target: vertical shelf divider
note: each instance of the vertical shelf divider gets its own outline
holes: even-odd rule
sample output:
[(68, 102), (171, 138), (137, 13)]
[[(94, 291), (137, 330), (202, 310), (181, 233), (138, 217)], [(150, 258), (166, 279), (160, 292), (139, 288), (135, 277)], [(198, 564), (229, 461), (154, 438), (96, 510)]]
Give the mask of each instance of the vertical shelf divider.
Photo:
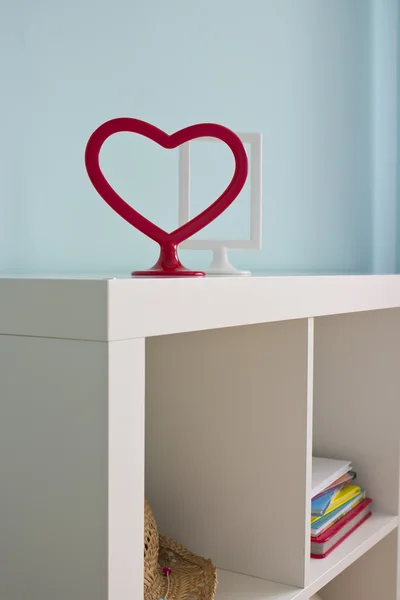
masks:
[(123, 598), (141, 598), (143, 593), (143, 550), (144, 528), (144, 435), (145, 375), (145, 339), (135, 339), (108, 343), (108, 600), (119, 600)]
[[(315, 323), (315, 390), (314, 413), (314, 451), (321, 456), (351, 460), (358, 477), (359, 483), (373, 500), (372, 511), (399, 516), (399, 438), (400, 410), (399, 396), (400, 384), (399, 351), (400, 329), (400, 308), (381, 311), (375, 311), (316, 318)], [(378, 597), (391, 599), (395, 597), (399, 561), (394, 552), (398, 538), (397, 530), (353, 564), (350, 571), (340, 574), (326, 589), (326, 599), (339, 597), (345, 600), (354, 598), (359, 577), (363, 579), (361, 596), (366, 600), (374, 600)]]
[(309, 564), (309, 520), (310, 470), (312, 438), (312, 386), (309, 336), (312, 331), (312, 320), (297, 320), (152, 338), (147, 340), (146, 365), (146, 489), (161, 531), (172, 536), (196, 553), (213, 558), (217, 567), (300, 587), (307, 584)]
[(306, 503), (305, 526), (306, 530), (305, 549), (305, 588), (310, 582), (311, 573), (310, 566), (310, 555), (311, 547), (310, 532), (311, 510), (312, 465), (313, 435), (313, 414), (314, 392), (314, 318), (308, 318), (307, 345), (307, 423), (305, 436), (307, 440), (306, 451), (306, 458), (307, 462), (306, 473)]

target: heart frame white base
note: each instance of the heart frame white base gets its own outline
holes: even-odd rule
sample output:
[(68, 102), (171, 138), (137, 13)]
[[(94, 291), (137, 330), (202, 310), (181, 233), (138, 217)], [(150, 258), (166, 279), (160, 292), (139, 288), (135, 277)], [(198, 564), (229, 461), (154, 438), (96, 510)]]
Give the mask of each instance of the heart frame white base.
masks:
[(234, 267), (231, 263), (228, 256), (228, 250), (225, 246), (221, 246), (213, 249), (213, 259), (209, 267), (205, 269), (207, 275), (246, 276), (250, 276), (252, 272), (245, 270), (240, 270)]

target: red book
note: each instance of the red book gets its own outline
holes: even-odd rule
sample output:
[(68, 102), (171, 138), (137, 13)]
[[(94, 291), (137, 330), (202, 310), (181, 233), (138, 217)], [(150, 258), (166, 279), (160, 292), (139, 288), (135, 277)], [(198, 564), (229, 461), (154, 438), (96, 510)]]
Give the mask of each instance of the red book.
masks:
[(328, 555), (342, 542), (348, 537), (371, 516), (371, 511), (370, 506), (372, 502), (371, 498), (367, 498), (356, 506), (347, 514), (340, 519), (325, 531), (311, 540), (311, 557), (319, 559), (324, 558)]

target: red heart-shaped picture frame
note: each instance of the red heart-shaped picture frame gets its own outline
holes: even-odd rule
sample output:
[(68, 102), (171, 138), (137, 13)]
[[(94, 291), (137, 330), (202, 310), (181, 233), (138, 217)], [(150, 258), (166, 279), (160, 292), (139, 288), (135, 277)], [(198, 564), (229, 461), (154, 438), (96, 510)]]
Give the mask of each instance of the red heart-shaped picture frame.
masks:
[[(93, 186), (110, 207), (129, 223), (160, 245), (160, 256), (157, 262), (150, 270), (131, 273), (138, 276), (203, 276), (204, 272), (187, 270), (180, 262), (177, 249), (179, 244), (191, 237), (209, 224), (228, 208), (239, 194), (246, 182), (248, 171), (248, 160), (246, 151), (241, 140), (233, 131), (219, 124), (207, 123), (189, 126), (170, 135), (147, 122), (132, 118), (123, 117), (110, 120), (98, 127), (91, 136), (86, 146), (85, 159), (86, 169)], [(187, 142), (203, 137), (214, 137), (228, 145), (235, 159), (235, 171), (229, 184), (222, 194), (208, 207), (198, 215), (172, 232), (168, 233), (146, 218), (123, 200), (107, 181), (100, 167), (99, 158), (102, 146), (109, 137), (119, 132), (130, 132), (144, 136), (166, 149), (174, 149)]]

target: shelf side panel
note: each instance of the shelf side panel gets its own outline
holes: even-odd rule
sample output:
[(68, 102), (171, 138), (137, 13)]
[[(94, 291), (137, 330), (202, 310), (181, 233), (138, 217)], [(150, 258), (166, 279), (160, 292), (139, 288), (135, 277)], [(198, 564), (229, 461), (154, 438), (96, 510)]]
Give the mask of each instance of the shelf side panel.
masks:
[(103, 341), (107, 340), (108, 330), (107, 297), (108, 282), (104, 280), (88, 280), (78, 279), (74, 280), (62, 279), (4, 279), (0, 278), (0, 299), (1, 304), (0, 319), (0, 334), (84, 340)]
[(0, 479), (1, 483), (0, 506), (0, 597), (6, 599), (53, 600), (62, 597), (78, 600), (107, 600), (107, 345), (102, 343), (28, 337), (0, 336)]
[(162, 533), (172, 536), (195, 552), (212, 558), (220, 568), (300, 587), (304, 586), (307, 575), (306, 550), (308, 546), (306, 520), (309, 511), (307, 450), (311, 452), (308, 414), (310, 397), (307, 393), (308, 325), (307, 319), (253, 326), (224, 329), (148, 339), (146, 343), (146, 489)]

